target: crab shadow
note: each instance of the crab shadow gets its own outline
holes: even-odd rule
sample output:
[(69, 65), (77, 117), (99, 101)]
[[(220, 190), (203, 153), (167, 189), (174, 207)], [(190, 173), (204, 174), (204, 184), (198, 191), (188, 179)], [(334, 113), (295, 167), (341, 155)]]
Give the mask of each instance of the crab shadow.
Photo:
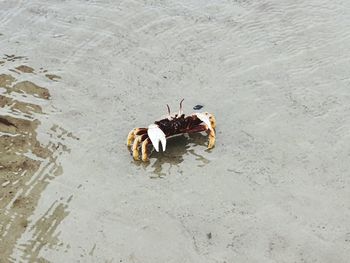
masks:
[(177, 168), (177, 173), (182, 174), (182, 171), (178, 164), (182, 163), (186, 158), (186, 156), (194, 156), (198, 166), (203, 167), (210, 162), (210, 161), (200, 154), (195, 152), (195, 147), (198, 146), (207, 147), (208, 140), (208, 136), (198, 133), (194, 134), (184, 135), (174, 137), (167, 140), (167, 146), (165, 152), (157, 152), (154, 150), (148, 149), (151, 151), (150, 158), (149, 162), (135, 162), (136, 165), (141, 166), (145, 169), (149, 169), (150, 166), (153, 170), (151, 171), (152, 177), (156, 178), (165, 176), (171, 174), (171, 169)]

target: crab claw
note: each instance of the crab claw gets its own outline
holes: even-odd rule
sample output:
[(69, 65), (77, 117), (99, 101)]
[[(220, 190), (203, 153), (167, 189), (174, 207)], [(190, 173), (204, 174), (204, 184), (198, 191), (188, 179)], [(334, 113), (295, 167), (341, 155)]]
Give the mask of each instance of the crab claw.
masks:
[(166, 137), (163, 131), (155, 124), (152, 124), (148, 126), (148, 130), (147, 132), (150, 139), (156, 151), (159, 152), (159, 142), (161, 142), (163, 150), (164, 152), (166, 148)]
[(211, 123), (211, 122), (207, 113), (195, 113), (195, 114), (198, 118), (199, 119), (207, 125), (210, 130), (213, 130)]

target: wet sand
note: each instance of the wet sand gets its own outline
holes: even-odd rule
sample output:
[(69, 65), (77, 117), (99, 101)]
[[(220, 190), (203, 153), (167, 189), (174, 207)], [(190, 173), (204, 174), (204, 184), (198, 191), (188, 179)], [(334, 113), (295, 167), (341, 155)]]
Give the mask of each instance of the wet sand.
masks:
[[(227, 262), (347, 262), (350, 255), (349, 133), (350, 123), (350, 30), (350, 4), (346, 1), (301, 1), (285, 2), (268, 0), (258, 1), (64, 1), (52, 3), (33, 1), (1, 1), (0, 9), (0, 262)], [(217, 120), (217, 140), (215, 149), (208, 150), (206, 133), (169, 139), (166, 153), (152, 153), (149, 163), (134, 162), (125, 144), (128, 132), (135, 127), (144, 127), (166, 113), (166, 103), (176, 112), (181, 98), (185, 98), (185, 112), (190, 114), (194, 105), (204, 105), (202, 110), (214, 113)]]

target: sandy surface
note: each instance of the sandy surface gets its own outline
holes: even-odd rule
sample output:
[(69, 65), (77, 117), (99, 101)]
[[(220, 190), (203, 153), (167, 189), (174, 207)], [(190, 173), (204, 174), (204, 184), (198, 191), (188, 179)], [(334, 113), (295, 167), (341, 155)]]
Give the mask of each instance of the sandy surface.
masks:
[[(200, 1), (22, 1), (4, 0), (0, 4), (0, 262), (129, 262), (133, 263), (194, 262), (349, 262), (350, 254), (350, 30), (350, 2), (345, 0), (277, 1), (270, 0)], [(190, 114), (194, 105), (199, 104), (217, 116), (217, 145), (212, 151), (206, 151), (206, 134), (170, 140), (166, 153), (151, 155), (150, 164), (134, 163), (125, 144), (126, 136), (130, 129), (147, 125), (166, 113), (166, 102), (176, 111), (180, 98), (185, 98), (185, 111)]]

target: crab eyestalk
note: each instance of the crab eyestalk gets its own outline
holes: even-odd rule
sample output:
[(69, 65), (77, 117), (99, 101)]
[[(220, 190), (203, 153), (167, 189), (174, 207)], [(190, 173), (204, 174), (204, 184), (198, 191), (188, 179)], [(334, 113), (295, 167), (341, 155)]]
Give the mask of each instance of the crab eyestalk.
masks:
[(178, 116), (180, 117), (183, 113), (183, 108), (182, 104), (184, 100), (183, 98), (180, 102), (180, 104)]
[(166, 107), (167, 105), (168, 114), (167, 118), (169, 119), (167, 120), (171, 120), (172, 116), (171, 118), (171, 111), (169, 106), (167, 103)]

